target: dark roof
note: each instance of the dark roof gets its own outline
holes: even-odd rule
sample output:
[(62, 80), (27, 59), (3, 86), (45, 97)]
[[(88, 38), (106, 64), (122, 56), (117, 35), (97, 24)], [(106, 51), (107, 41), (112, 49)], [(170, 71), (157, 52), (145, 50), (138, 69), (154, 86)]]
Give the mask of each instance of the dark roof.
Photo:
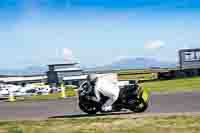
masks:
[(194, 49), (182, 49), (178, 51), (180, 52), (187, 52), (200, 51), (200, 48), (196, 48)]
[(75, 65), (79, 63), (67, 63), (65, 64), (51, 64), (47, 66), (60, 66), (71, 65)]
[[(64, 71), (66, 70), (58, 71), (53, 71), (56, 72), (83, 72), (83, 70), (79, 69), (81, 70), (72, 70)], [(49, 72), (49, 71), (48, 70), (48, 72)]]

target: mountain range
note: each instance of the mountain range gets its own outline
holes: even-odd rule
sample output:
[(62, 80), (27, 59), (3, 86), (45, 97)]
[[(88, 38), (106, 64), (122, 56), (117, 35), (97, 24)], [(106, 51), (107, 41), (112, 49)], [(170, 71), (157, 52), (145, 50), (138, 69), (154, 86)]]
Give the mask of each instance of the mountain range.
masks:
[(32, 66), (30, 67), (18, 69), (10, 69), (12, 68), (6, 69), (0, 69), (0, 75), (38, 75), (42, 74), (42, 75), (46, 73), (48, 70), (48, 68), (44, 66)]
[(109, 65), (103, 67), (106, 67), (114, 69), (137, 69), (154, 68), (169, 68), (176, 67), (176, 63), (170, 62), (161, 61), (151, 58), (126, 58), (116, 61)]
[[(155, 68), (173, 68), (177, 66), (178, 65), (174, 62), (171, 62), (159, 61), (155, 59), (149, 58), (125, 58), (117, 61), (111, 63), (111, 64), (103, 66), (92, 68), (84, 68), (84, 70), (91, 71), (107, 70), (111, 70), (128, 69), (138, 69)], [(48, 70), (49, 69), (45, 66), (32, 66), (22, 69), (0, 69), (0, 75), (26, 75), (41, 74), (45, 74)]]
[(107, 65), (94, 68), (87, 69), (88, 71), (90, 70), (94, 71), (109, 70), (113, 70), (130, 69), (139, 69), (156, 68), (173, 68), (177, 67), (177, 63), (173, 62), (160, 61), (152, 58), (124, 58), (113, 62), (112, 63)]

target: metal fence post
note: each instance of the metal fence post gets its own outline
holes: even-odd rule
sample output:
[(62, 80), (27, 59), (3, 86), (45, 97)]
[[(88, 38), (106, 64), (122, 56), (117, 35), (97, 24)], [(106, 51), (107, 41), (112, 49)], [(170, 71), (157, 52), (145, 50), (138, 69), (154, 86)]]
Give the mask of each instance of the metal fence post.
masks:
[(65, 86), (64, 83), (61, 83), (61, 98), (66, 98)]

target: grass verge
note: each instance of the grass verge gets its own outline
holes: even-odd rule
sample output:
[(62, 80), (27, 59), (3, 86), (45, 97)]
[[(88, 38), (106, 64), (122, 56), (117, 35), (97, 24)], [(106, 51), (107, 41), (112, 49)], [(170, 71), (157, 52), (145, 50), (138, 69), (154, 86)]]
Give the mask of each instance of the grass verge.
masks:
[(194, 77), (190, 78), (176, 79), (171, 80), (155, 81), (142, 83), (141, 86), (145, 88), (147, 88), (154, 92), (173, 92), (190, 91), (199, 91), (200, 89), (200, 77)]
[(200, 131), (200, 117), (186, 116), (171, 116), (169, 117), (158, 117), (136, 118), (88, 118), (66, 119), (53, 119), (42, 121), (37, 121), (5, 122), (0, 122), (0, 133), (112, 133), (156, 133), (199, 133)]
[(144, 81), (153, 80), (157, 79), (157, 74), (155, 73), (146, 73), (142, 74), (125, 74), (119, 75), (119, 80), (137, 80)]
[[(34, 100), (32, 101), (39, 100), (52, 100), (61, 99), (61, 92), (59, 93), (49, 94), (47, 95), (43, 95), (29, 96), (22, 98), (24, 99), (19, 98), (17, 99), (21, 99), (18, 101), (22, 101), (27, 100), (25, 101), (30, 100), (28, 101)], [(77, 96), (77, 93), (75, 89), (71, 88), (67, 88), (65, 92), (67, 97), (72, 97)]]

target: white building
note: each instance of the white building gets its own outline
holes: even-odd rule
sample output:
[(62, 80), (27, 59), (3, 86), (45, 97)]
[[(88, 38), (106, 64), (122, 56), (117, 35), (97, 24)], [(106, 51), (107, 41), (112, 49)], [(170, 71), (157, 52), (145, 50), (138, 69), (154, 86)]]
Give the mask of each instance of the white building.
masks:
[(48, 82), (50, 84), (59, 84), (63, 82), (67, 85), (74, 85), (79, 86), (82, 82), (83, 81), (87, 78), (86, 77), (88, 76), (83, 74), (83, 70), (80, 67), (78, 63), (69, 63), (67, 64), (55, 64), (49, 65), (49, 71), (47, 72)]

